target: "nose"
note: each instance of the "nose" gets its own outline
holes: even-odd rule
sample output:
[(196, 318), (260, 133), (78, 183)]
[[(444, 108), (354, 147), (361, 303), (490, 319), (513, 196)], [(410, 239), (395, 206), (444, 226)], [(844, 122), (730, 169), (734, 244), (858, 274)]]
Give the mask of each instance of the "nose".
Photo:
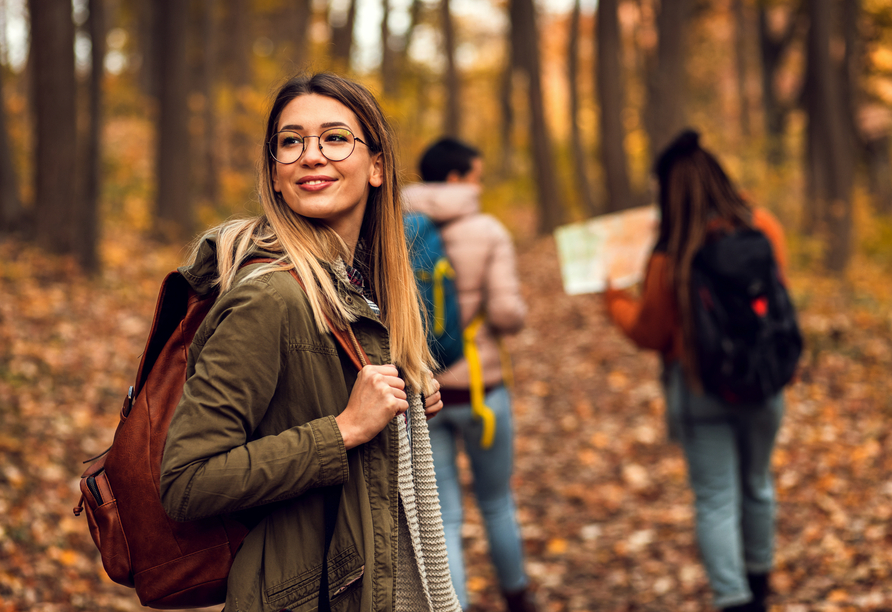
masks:
[[(304, 149), (299, 159), (302, 164), (314, 166), (323, 164), (327, 162), (327, 158), (322, 154), (321, 145), (321, 141), (319, 136), (308, 136), (304, 138)], [(312, 143), (311, 139), (315, 139), (316, 143)]]

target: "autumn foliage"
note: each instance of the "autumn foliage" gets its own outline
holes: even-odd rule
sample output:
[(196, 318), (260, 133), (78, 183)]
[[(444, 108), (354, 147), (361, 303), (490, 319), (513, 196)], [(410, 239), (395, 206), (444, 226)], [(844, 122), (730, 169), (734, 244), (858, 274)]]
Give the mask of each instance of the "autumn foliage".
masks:
[[(657, 357), (638, 351), (605, 321), (599, 295), (564, 296), (552, 238), (534, 238), (531, 214), (518, 212), (506, 220), (518, 236), (521, 274), (531, 310), (527, 327), (508, 342), (514, 357), (516, 412), (516, 489), (529, 569), (548, 611), (711, 610), (706, 579), (696, 554), (691, 497), (680, 450), (666, 441)], [(140, 610), (134, 592), (108, 581), (84, 519), (72, 516), (83, 461), (105, 449), (112, 438), (121, 402), (135, 373), (160, 281), (184, 253), (120, 230), (102, 244), (105, 272), (100, 279), (84, 278), (68, 260), (54, 259), (12, 240), (0, 246), (0, 611)], [(791, 282), (808, 343), (800, 374), (787, 393), (787, 410), (775, 459), (779, 501), (774, 610), (888, 610), (892, 605), (889, 517), (892, 513), (892, 456), (887, 450), (892, 398), (889, 301), (883, 296), (876, 262), (866, 257), (845, 285), (794, 267)], [(484, 612), (502, 610), (478, 512), (468, 503), (465, 529), (471, 598)]]

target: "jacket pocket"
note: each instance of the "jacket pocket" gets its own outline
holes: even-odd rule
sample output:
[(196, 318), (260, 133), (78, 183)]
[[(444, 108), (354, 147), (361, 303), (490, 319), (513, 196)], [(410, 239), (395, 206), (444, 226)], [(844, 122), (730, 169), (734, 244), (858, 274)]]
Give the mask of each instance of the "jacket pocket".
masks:
[[(303, 612), (303, 610), (315, 610), (319, 594), (322, 564), (320, 563), (297, 576), (268, 587), (265, 594), (270, 609), (288, 608), (294, 612)], [(362, 559), (357, 553), (354, 546), (336, 554), (330, 555), (328, 564), (330, 600), (334, 603), (341, 597), (353, 591), (353, 587), (361, 584), (364, 568)]]

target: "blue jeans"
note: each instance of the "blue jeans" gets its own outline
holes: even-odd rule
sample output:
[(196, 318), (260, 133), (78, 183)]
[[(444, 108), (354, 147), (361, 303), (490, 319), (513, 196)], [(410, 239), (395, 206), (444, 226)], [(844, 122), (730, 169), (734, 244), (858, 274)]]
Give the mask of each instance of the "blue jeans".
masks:
[(717, 607), (726, 607), (745, 603), (753, 599), (745, 574), (763, 574), (771, 571), (773, 560), (775, 498), (770, 459), (783, 412), (782, 393), (756, 405), (729, 405), (713, 396), (695, 394), (686, 383), (680, 365), (675, 363), (668, 366), (664, 375), (669, 429), (680, 440), (687, 461), (689, 478), (695, 496), (697, 540)]
[(444, 527), (450, 573), (462, 608), (466, 609), (468, 605), (461, 533), (463, 519), (461, 486), (456, 461), (458, 439), (462, 440), (464, 449), (469, 458), (473, 476), (473, 492), (485, 523), (491, 557), (496, 569), (499, 583), (503, 591), (512, 592), (525, 588), (528, 580), (523, 568), (522, 545), (510, 483), (513, 467), (513, 433), (510, 396), (505, 386), (499, 386), (486, 395), (485, 403), (496, 415), (495, 437), (492, 446), (485, 450), (481, 448), (482, 422), (473, 417), (470, 404), (447, 406), (428, 423)]

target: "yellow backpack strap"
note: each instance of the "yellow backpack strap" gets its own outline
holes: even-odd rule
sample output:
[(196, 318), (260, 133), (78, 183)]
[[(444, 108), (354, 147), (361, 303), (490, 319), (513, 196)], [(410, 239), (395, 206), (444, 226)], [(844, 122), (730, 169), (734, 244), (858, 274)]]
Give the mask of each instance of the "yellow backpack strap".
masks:
[(472, 414), (483, 421), (483, 433), (481, 439), (481, 448), (486, 449), (491, 447), (494, 439), (496, 423), (494, 411), (484, 404), (485, 394), (482, 366), (477, 348), (474, 341), (477, 333), (484, 320), (484, 315), (481, 313), (476, 316), (465, 329), (463, 333), (464, 349), (464, 354), (468, 363)]
[(454, 279), (455, 272), (447, 258), (442, 258), (436, 262), (433, 271), (433, 288), (434, 310), (434, 332), (437, 337), (441, 336), (445, 330), (445, 303), (444, 278)]

